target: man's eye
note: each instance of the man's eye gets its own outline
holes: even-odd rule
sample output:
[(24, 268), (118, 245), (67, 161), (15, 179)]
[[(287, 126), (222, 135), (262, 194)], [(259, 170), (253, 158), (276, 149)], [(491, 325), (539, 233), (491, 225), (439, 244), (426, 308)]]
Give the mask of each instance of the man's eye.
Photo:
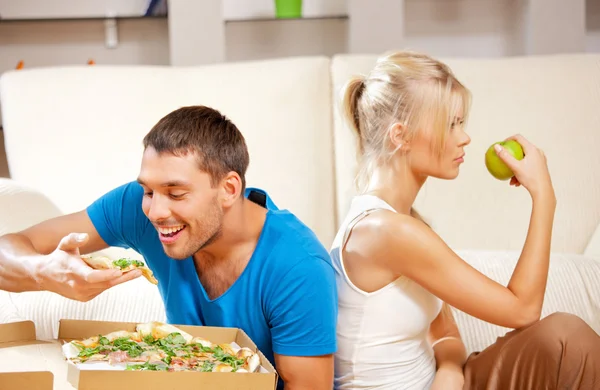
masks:
[(182, 198), (185, 194), (175, 194), (171, 193), (170, 196), (174, 199), (178, 199)]
[(146, 192), (145, 191), (144, 196), (149, 197), (150, 197), (154, 194), (151, 192)]

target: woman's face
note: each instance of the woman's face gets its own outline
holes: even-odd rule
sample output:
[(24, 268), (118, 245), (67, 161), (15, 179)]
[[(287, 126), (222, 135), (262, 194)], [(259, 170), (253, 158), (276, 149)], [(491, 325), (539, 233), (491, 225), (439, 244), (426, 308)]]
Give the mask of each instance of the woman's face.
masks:
[(435, 136), (433, 131), (422, 131), (417, 134), (410, 143), (409, 154), (409, 165), (414, 174), (420, 177), (427, 177), (429, 176), (449, 180), (454, 179), (458, 176), (460, 166), (464, 161), (465, 153), (464, 148), (472, 141), (463, 128), (464, 121), (461, 114), (461, 117), (456, 116), (446, 135), (445, 143), (440, 154), (432, 148)]

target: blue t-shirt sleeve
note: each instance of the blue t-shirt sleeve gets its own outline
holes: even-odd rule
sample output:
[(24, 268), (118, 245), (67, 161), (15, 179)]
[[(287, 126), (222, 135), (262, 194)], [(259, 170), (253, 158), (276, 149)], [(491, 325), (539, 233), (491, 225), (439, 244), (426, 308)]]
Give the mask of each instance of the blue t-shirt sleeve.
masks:
[(90, 205), (87, 209), (87, 213), (96, 229), (103, 240), (110, 246), (137, 249), (137, 244), (140, 240), (149, 224), (148, 220), (142, 211), (141, 204), (143, 196), (143, 188), (136, 182), (131, 182), (115, 189), (105, 194)]
[(316, 356), (334, 353), (336, 349), (337, 293), (333, 268), (328, 262), (318, 258), (312, 257), (300, 261), (287, 272), (272, 291), (269, 319), (271, 327), (273, 353), (290, 356)]

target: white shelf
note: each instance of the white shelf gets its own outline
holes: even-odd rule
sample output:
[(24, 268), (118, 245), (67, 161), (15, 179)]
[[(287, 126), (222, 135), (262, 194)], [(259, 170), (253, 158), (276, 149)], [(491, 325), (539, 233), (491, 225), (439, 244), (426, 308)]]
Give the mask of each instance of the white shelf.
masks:
[(274, 22), (297, 21), (325, 20), (346, 20), (350, 17), (347, 15), (326, 15), (324, 16), (311, 16), (295, 18), (287, 18), (265, 17), (261, 17), (241, 19), (226, 19), (224, 23), (241, 23), (264, 22)]

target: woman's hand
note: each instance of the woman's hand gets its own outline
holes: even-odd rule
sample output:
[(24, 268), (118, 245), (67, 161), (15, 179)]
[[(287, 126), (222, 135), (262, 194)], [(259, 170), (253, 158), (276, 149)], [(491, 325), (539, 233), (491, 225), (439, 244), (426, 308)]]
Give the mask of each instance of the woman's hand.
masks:
[(508, 138), (508, 140), (513, 140), (517, 142), (522, 146), (524, 153), (524, 158), (521, 160), (517, 160), (499, 145), (494, 146), (496, 153), (503, 162), (513, 171), (514, 175), (510, 182), (511, 185), (519, 186), (522, 185), (530, 192), (533, 198), (544, 194), (554, 196), (554, 192), (548, 168), (545, 154), (538, 148), (521, 135), (516, 135)]
[(462, 390), (464, 385), (464, 375), (461, 369), (454, 365), (446, 367), (442, 366), (437, 370), (432, 386), (431, 385), (430, 390)]

